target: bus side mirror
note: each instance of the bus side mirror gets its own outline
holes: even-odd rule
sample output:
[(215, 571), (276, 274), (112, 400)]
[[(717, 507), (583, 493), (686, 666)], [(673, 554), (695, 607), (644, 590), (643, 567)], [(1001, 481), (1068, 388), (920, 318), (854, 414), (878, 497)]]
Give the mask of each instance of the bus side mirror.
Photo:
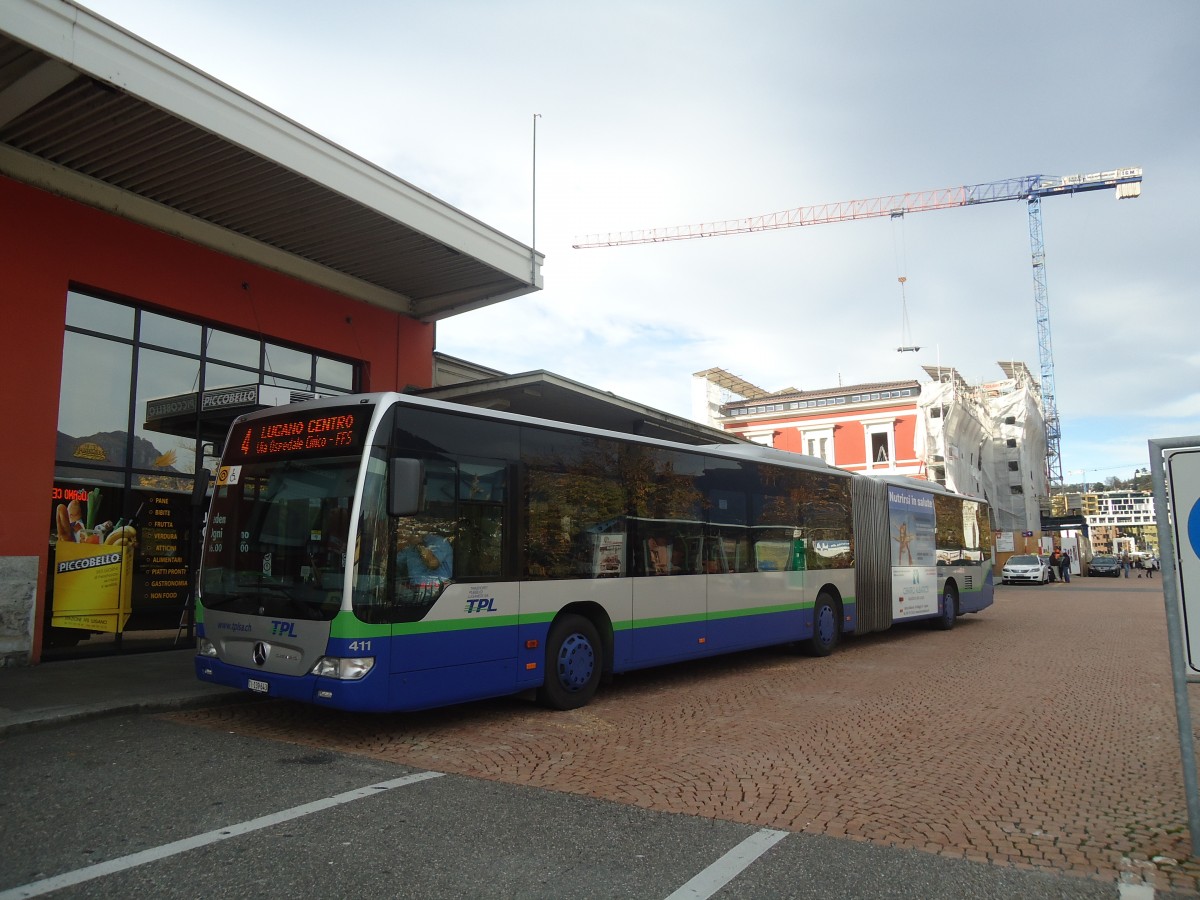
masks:
[(418, 513), (421, 508), (421, 488), (424, 482), (423, 463), (419, 460), (404, 458), (398, 458), (389, 460), (388, 513), (392, 516), (409, 516)]

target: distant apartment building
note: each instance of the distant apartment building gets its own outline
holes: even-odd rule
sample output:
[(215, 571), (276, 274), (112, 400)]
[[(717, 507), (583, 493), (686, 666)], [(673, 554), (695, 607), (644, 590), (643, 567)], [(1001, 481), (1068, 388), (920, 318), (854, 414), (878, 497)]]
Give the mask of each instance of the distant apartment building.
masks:
[(848, 471), (911, 476), (931, 480), (963, 493), (987, 497), (993, 509), (993, 527), (999, 531), (1032, 531), (1040, 528), (1040, 502), (1046, 495), (1046, 438), (1039, 387), (1022, 363), (1001, 363), (1005, 379), (971, 386), (950, 366), (925, 366), (929, 381), (909, 380), (802, 390), (793, 387), (768, 392), (720, 368), (709, 369), (693, 375), (693, 416), (698, 421), (739, 434), (746, 439), (785, 450), (815, 456)]
[(1088, 527), (1093, 553), (1106, 553), (1157, 554), (1159, 550), (1157, 523), (1153, 493), (1144, 491), (1121, 490), (1083, 494), (1082, 506)]

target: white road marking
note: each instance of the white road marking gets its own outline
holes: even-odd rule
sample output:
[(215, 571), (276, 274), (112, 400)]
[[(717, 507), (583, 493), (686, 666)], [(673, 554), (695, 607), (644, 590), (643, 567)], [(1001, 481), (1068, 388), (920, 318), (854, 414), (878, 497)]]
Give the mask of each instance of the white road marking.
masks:
[(0, 900), (18, 900), (34, 897), (158, 860), (305, 816), (383, 792), (441, 776), (440, 772), (421, 772), (360, 788), (251, 820), (87, 867), (0, 892)]
[(1118, 883), (1118, 894), (1119, 900), (1154, 900), (1155, 894), (1155, 890), (1153, 886), (1145, 884), (1140, 884)]
[(670, 895), (666, 900), (705, 900), (725, 886), (775, 844), (787, 836), (789, 832), (764, 828), (747, 838)]

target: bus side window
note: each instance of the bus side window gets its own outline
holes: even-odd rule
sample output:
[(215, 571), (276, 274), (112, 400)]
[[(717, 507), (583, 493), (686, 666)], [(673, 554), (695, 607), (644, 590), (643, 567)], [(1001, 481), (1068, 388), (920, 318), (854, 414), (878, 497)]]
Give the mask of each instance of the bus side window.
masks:
[(729, 562), (725, 553), (725, 543), (719, 535), (711, 535), (704, 538), (702, 567), (705, 574), (718, 574), (730, 572)]
[(646, 540), (644, 556), (645, 562), (645, 575), (667, 575), (678, 571), (682, 560), (682, 548), (677, 548), (671, 540), (664, 536), (651, 536)]

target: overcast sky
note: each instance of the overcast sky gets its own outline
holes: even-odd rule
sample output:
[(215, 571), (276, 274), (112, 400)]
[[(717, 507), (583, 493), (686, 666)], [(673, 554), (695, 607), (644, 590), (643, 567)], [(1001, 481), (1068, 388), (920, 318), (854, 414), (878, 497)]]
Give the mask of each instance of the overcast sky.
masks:
[[(678, 415), (691, 416), (691, 374), (717, 365), (767, 390), (924, 378), (922, 365), (954, 365), (971, 383), (1003, 377), (996, 361), (1019, 360), (1040, 374), (1027, 204), (1020, 201), (743, 235), (616, 248), (572, 250), (581, 235), (731, 219), (826, 203), (1039, 175), (1090, 173), (1131, 166), (1144, 167), (1143, 197), (1117, 202), (1109, 191), (1046, 199), (1042, 205), (1054, 370), (1066, 481), (1126, 478), (1148, 462), (1146, 439), (1200, 434), (1196, 207), (1200, 197), (1200, 4), (1193, 0), (1014, 2), (988, 6), (949, 0), (566, 2), (234, 0), (87, 0), (95, 12), (524, 244), (533, 238), (534, 113), (536, 120), (536, 245), (545, 254), (544, 291), (439, 323), (439, 350), (509, 373), (543, 369)], [(921, 352), (897, 353), (910, 340)]]

